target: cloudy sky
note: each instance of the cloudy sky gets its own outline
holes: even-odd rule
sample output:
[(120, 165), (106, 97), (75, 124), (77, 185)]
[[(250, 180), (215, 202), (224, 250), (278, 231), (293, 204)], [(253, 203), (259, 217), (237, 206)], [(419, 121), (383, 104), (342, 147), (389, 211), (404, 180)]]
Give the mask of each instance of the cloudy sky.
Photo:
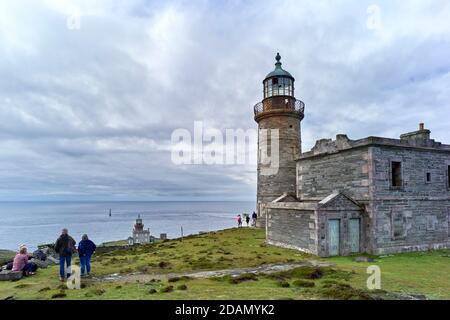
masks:
[(163, 1), (131, 0), (39, 1), (1, 0), (0, 6), (0, 200), (255, 200), (256, 166), (250, 162), (245, 165), (175, 165), (171, 160), (171, 133), (178, 128), (193, 130), (194, 121), (203, 121), (205, 127), (221, 129), (256, 129), (252, 108), (262, 97), (262, 78), (273, 69), (275, 52), (281, 52), (283, 65), (296, 79), (296, 97), (306, 102), (306, 114), (302, 124), (303, 150), (309, 150), (318, 138), (332, 138), (338, 133), (347, 133), (352, 140), (370, 135), (397, 137), (404, 132), (415, 130), (419, 122), (424, 122), (436, 140), (449, 143), (450, 105), (450, 1), (297, 1)]

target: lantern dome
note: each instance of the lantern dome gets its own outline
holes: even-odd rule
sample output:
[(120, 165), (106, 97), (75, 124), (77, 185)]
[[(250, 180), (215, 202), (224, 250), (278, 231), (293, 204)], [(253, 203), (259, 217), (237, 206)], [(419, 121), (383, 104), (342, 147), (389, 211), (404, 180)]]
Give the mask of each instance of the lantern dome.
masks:
[(276, 58), (275, 69), (266, 76), (264, 80), (266, 80), (273, 77), (286, 77), (290, 78), (294, 80), (294, 78), (289, 72), (285, 70), (281, 67), (282, 63), (280, 62), (281, 58), (281, 57), (279, 53), (277, 53)]
[(292, 75), (281, 67), (282, 63), (280, 62), (281, 58), (280, 54), (278, 52), (276, 56), (275, 70), (267, 75), (263, 82), (264, 88), (264, 99), (276, 96), (294, 97), (294, 83), (295, 79)]

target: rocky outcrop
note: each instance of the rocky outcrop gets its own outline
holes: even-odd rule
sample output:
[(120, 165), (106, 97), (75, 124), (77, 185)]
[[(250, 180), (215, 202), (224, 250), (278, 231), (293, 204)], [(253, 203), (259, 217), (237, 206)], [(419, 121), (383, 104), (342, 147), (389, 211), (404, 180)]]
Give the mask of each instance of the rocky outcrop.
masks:
[(12, 281), (21, 279), (23, 275), (23, 274), (20, 270), (19, 272), (7, 270), (4, 270), (0, 272), (0, 281)]

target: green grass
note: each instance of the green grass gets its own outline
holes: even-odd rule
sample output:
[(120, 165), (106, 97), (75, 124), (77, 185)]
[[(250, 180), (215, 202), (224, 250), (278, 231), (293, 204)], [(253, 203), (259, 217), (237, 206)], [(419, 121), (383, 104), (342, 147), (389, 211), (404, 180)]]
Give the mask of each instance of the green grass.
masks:
[(128, 245), (128, 241), (126, 240), (116, 240), (118, 241), (113, 241), (102, 243), (101, 246), (109, 247), (112, 246), (124, 246)]
[(14, 251), (6, 250), (0, 250), (0, 266), (9, 261), (13, 259), (15, 255), (15, 253)]
[(335, 264), (340, 269), (354, 273), (349, 282), (353, 286), (357, 288), (365, 288), (368, 275), (366, 272), (368, 265), (376, 265), (380, 267), (381, 273), (381, 287), (383, 290), (427, 295), (427, 297), (434, 299), (450, 299), (450, 250), (440, 250), (436, 251), (405, 253), (383, 257), (375, 257), (375, 262), (361, 263), (353, 262), (353, 257), (334, 257), (327, 260)]
[[(229, 277), (206, 279), (192, 279), (182, 280), (172, 283), (166, 281), (154, 282), (113, 283), (111, 282), (92, 285), (88, 285), (84, 288), (79, 290), (61, 290), (61, 283), (57, 281), (57, 267), (39, 271), (38, 275), (15, 282), (0, 284), (0, 298), (5, 298), (12, 295), (17, 299), (106, 299), (184, 299), (202, 300), (209, 299), (312, 299), (328, 298), (321, 294), (320, 290), (290, 286), (286, 288), (280, 286), (277, 280), (262, 275), (253, 280), (244, 281), (237, 283), (232, 283)], [(285, 281), (292, 282), (294, 278)], [(157, 292), (151, 294), (152, 289)], [(172, 287), (171, 291), (166, 289)], [(63, 292), (63, 297), (59, 294)]]
[(138, 272), (151, 273), (166, 273), (248, 267), (271, 263), (283, 263), (301, 261), (312, 256), (297, 251), (265, 245), (264, 231), (257, 229), (241, 228), (239, 229), (229, 229), (217, 232), (187, 237), (182, 240), (173, 240), (142, 246), (133, 247), (133, 249), (119, 250), (94, 257), (92, 263), (97, 275)]
[[(235, 279), (230, 276), (206, 279), (194, 279), (186, 277), (172, 277), (164, 281), (128, 282), (124, 280), (91, 284), (82, 279), (83, 288), (79, 290), (63, 290), (64, 286), (58, 281), (58, 266), (38, 270), (37, 275), (14, 282), (0, 282), (0, 300), (13, 295), (16, 299), (262, 299), (367, 299), (371, 297), (365, 289), (367, 276), (366, 269), (368, 265), (379, 265), (382, 272), (382, 290), (426, 294), (429, 298), (450, 299), (450, 250), (402, 254), (381, 258), (376, 257), (373, 263), (355, 263), (352, 257), (338, 257), (320, 260), (336, 265), (330, 268), (301, 267), (290, 271), (258, 275), (244, 274)], [(187, 237), (183, 241), (172, 240), (145, 246), (140, 246), (96, 256), (92, 266), (94, 274), (98, 276), (117, 273), (145, 272), (149, 275), (258, 266), (262, 264), (275, 263), (287, 263), (319, 258), (292, 250), (265, 245), (264, 230), (241, 228)]]

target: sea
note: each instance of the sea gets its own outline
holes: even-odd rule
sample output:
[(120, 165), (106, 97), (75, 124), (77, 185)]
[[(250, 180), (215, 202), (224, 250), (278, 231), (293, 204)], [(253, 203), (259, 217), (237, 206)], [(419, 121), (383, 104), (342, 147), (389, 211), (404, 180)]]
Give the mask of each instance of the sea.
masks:
[[(0, 249), (16, 250), (22, 244), (26, 244), (30, 250), (35, 250), (38, 244), (51, 243), (55, 241), (60, 234), (62, 228), (67, 228), (71, 236), (78, 242), (83, 234), (87, 234), (89, 238), (98, 244), (111, 241), (127, 239), (131, 234), (136, 219), (139, 214), (143, 221), (145, 229), (149, 228), (151, 235), (158, 237), (162, 233), (166, 233), (169, 238), (176, 238), (181, 236), (181, 232), (186, 235), (229, 228), (236, 226), (236, 215), (244, 213), (252, 213), (255, 207), (255, 203), (242, 201), (230, 202), (219, 202), (215, 201), (201, 202), (164, 202), (159, 202), (0, 202)], [(111, 216), (108, 215), (111, 208)]]

